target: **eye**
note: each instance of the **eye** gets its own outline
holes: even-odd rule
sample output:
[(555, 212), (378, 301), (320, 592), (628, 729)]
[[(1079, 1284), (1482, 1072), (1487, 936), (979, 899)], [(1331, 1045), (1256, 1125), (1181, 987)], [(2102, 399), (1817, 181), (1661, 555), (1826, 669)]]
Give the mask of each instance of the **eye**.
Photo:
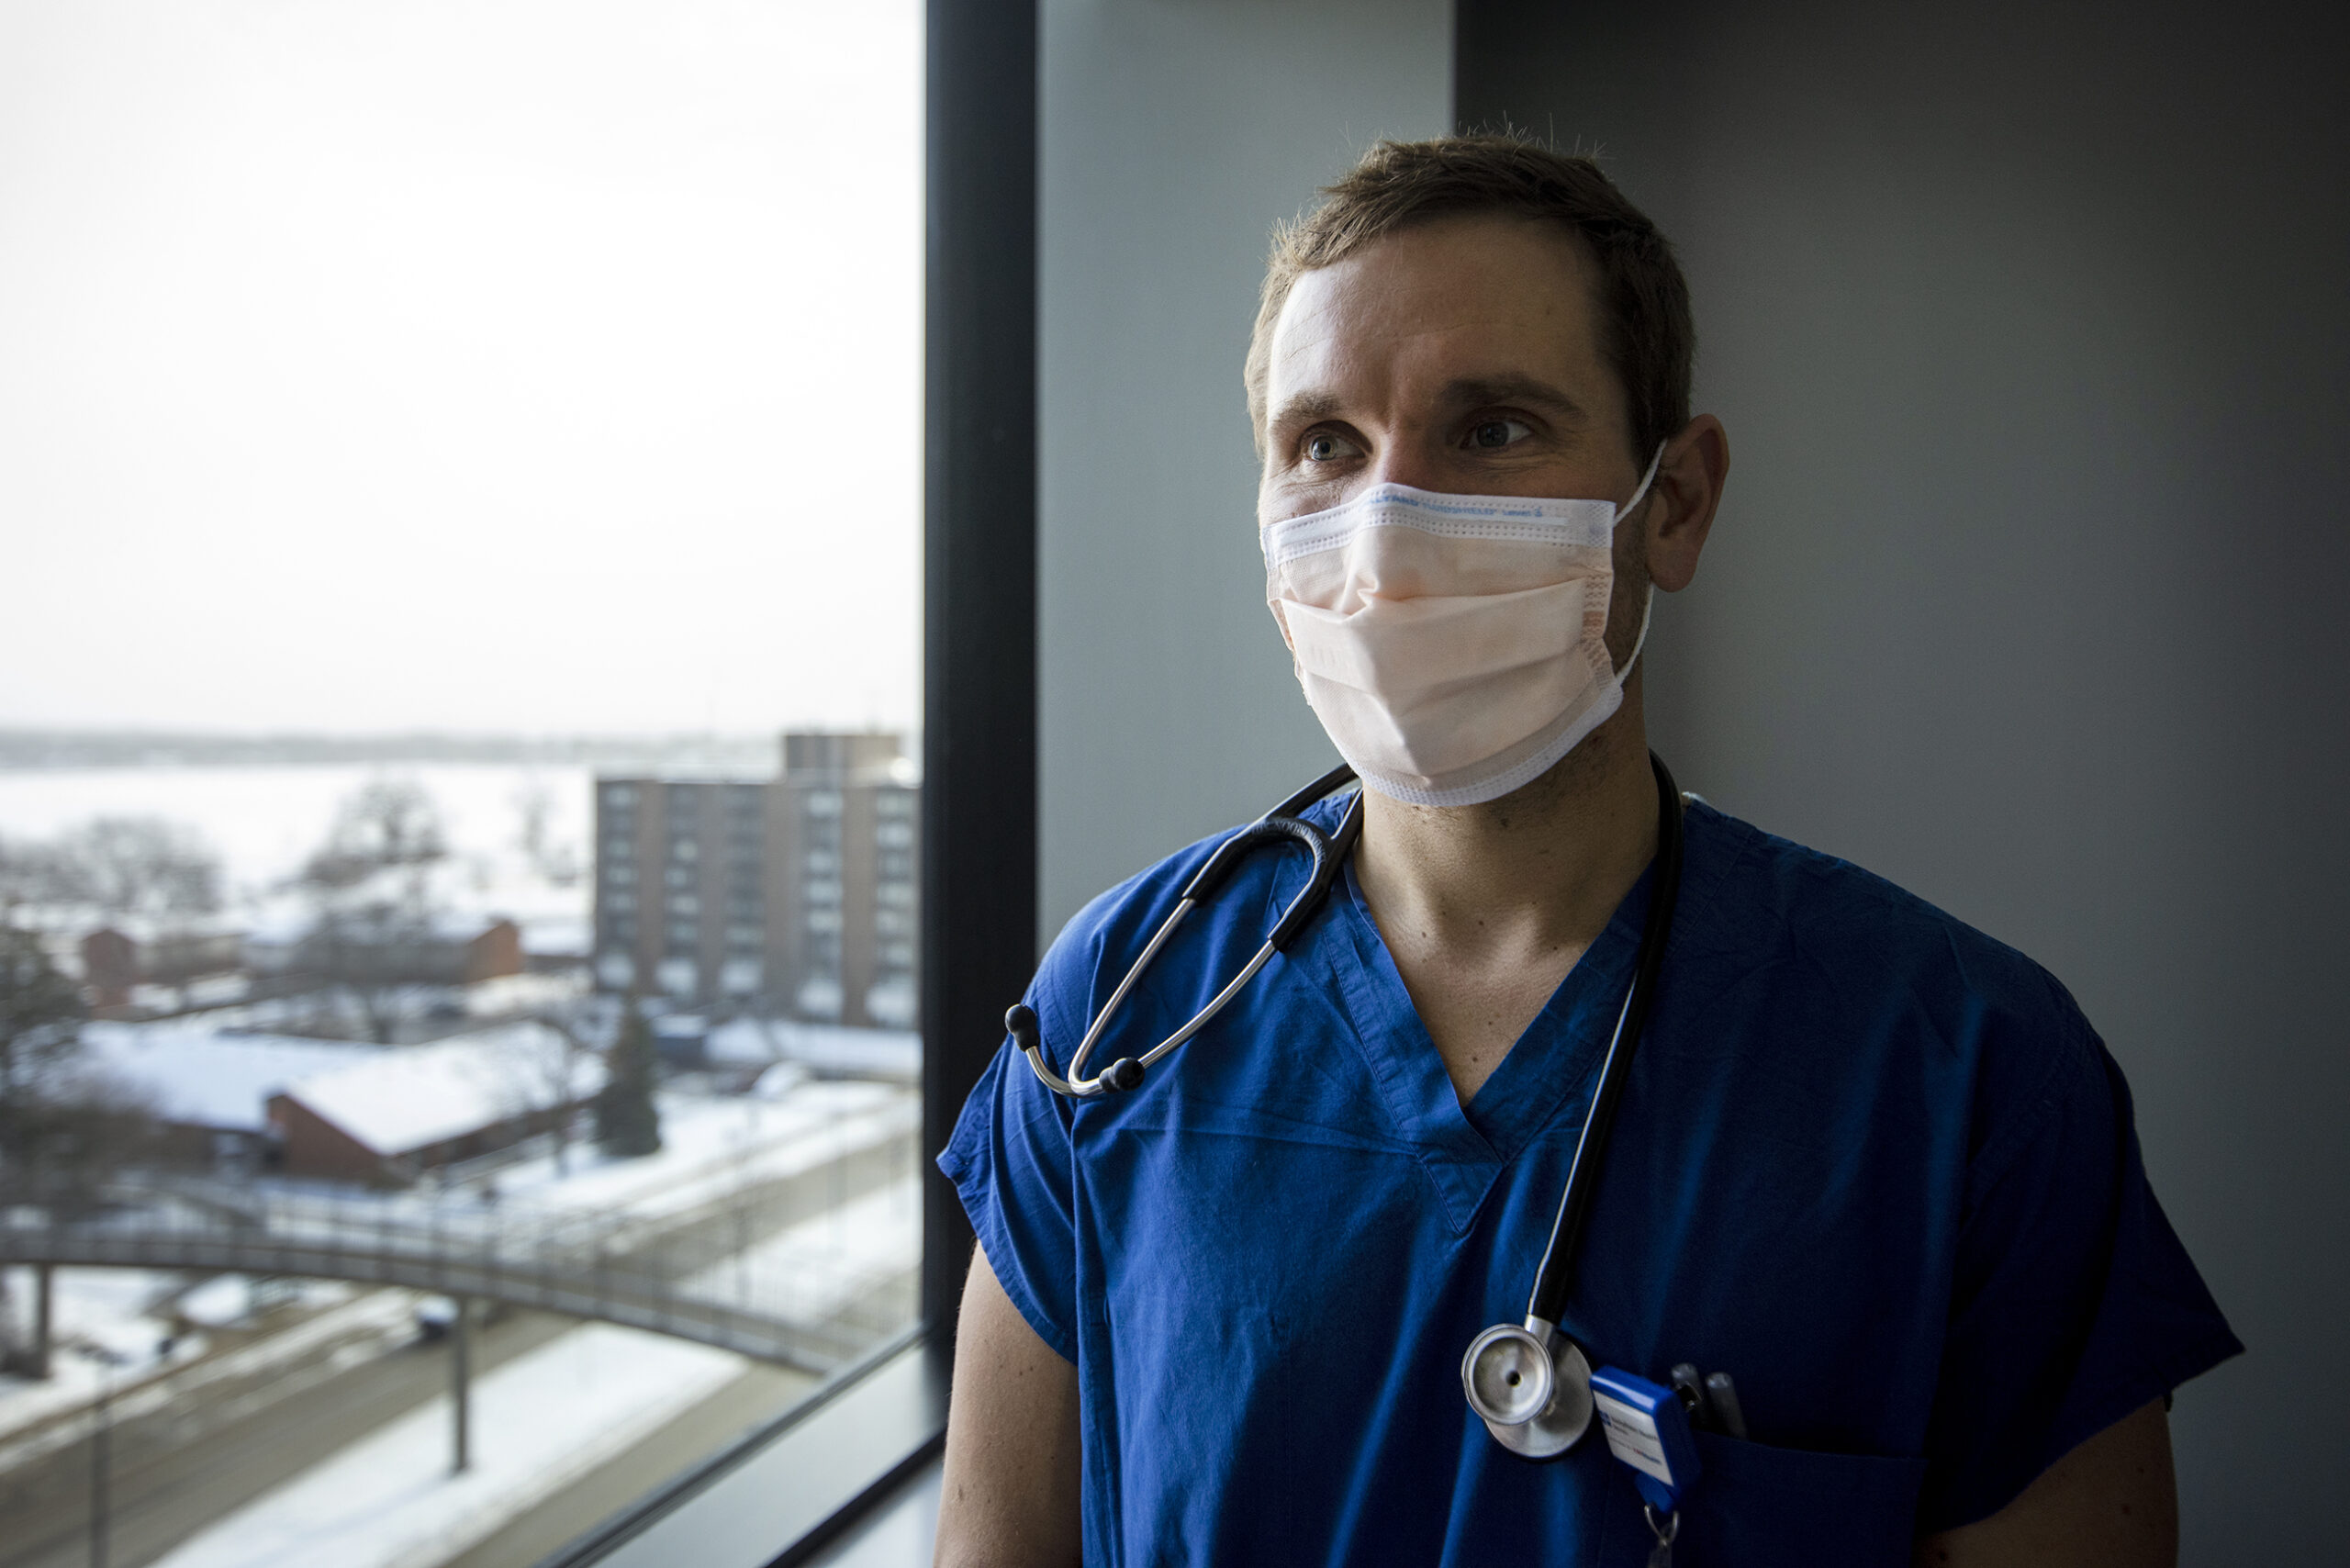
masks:
[(1521, 420), (1505, 418), (1495, 418), (1479, 421), (1471, 427), (1465, 438), (1465, 445), (1477, 450), (1499, 450), (1517, 442), (1532, 433), (1530, 426)]
[(1344, 437), (1329, 431), (1317, 431), (1307, 435), (1301, 443), (1301, 452), (1305, 460), (1312, 463), (1325, 463), (1337, 461), (1348, 456), (1360, 455), (1360, 449)]

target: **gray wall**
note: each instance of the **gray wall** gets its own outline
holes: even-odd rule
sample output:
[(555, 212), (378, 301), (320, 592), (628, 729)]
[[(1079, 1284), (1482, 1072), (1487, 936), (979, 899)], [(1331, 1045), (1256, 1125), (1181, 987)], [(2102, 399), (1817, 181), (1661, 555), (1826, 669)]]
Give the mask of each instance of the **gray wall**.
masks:
[(2181, 1392), (2175, 1419), (2189, 1562), (2341, 1562), (2350, 1390), (2341, 1332), (2350, 1322), (2349, 837), (2340, 793), (2350, 767), (2350, 532), (2344, 529), (2350, 391), (2350, 126), (2341, 7), (2220, 7), (1683, 4), (1576, 7), (1468, 3), (1459, 44), (1463, 120), (1514, 122), (1603, 152), (1618, 179), (1680, 242), (1701, 330), (1700, 399), (1732, 432), (1733, 478), (1698, 585), (1659, 609), (1649, 688), (1660, 746), (1689, 786), (1753, 822), (1875, 868), (2040, 958), (2070, 985), (2129, 1073), (2155, 1187), (2251, 1353)]
[(1438, 135), (1449, 123), (1452, 7), (1440, 0), (1046, 0), (1042, 13), (1040, 204), (1040, 941), (1092, 895), (1186, 842), (1256, 813), (1336, 761), (1289, 673), (1288, 658), (1264, 603), (1254, 528), (1255, 467), (1239, 375), (1270, 231), (1377, 138)]

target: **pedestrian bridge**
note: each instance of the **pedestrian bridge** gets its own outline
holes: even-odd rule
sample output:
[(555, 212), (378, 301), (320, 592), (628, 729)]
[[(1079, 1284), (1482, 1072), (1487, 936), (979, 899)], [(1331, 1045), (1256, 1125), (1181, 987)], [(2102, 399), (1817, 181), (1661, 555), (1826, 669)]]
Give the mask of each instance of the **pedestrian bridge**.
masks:
[[(22, 1207), (0, 1216), (0, 1264), (121, 1267), (325, 1278), (478, 1298), (681, 1338), (824, 1376), (907, 1322), (913, 1307), (913, 1256), (874, 1230), (892, 1227), (890, 1199), (920, 1208), (912, 1190), (912, 1138), (901, 1131), (797, 1171), (747, 1180), (663, 1207), (536, 1212), (496, 1205), (469, 1192), (438, 1196), (309, 1193), (214, 1181), (149, 1178), (114, 1183), (105, 1213), (71, 1222)], [(838, 1233), (810, 1249), (811, 1228)]]

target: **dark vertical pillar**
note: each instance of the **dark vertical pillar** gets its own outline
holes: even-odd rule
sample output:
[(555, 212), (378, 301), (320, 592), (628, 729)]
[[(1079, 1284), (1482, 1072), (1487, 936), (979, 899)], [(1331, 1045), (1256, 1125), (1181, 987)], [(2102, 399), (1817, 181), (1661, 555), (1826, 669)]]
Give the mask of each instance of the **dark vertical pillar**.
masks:
[[(930, 0), (927, 10), (925, 577), (922, 928), (926, 1156), (941, 1150), (968, 1092), (1002, 1038), (1002, 1013), (1021, 995), (1034, 965), (1036, 913), (1035, 425), (1036, 0)], [(942, 1348), (949, 1339), (972, 1233), (950, 1187), (934, 1173), (925, 1182), (923, 1311)]]
[(110, 1400), (113, 1373), (110, 1362), (102, 1366), (100, 1390), (95, 1407), (91, 1448), (90, 1520), (89, 1555), (90, 1568), (107, 1568), (110, 1551)]
[(53, 1329), (54, 1266), (48, 1263), (35, 1264), (34, 1319), (28, 1376), (46, 1380), (50, 1375)]
[(470, 1466), (470, 1371), (473, 1304), (470, 1297), (454, 1297), (456, 1310), (451, 1330), (452, 1344), (453, 1474), (463, 1474)]
[(1528, 108), (1542, 102), (1540, 93), (1527, 93), (1526, 67), (1518, 62), (1531, 42), (1545, 46), (1568, 25), (1565, 17), (1536, 0), (1457, 0), (1454, 6), (1453, 119), (1457, 131), (1495, 131), (1509, 128), (1555, 138), (1556, 128), (1547, 123), (1550, 116)]

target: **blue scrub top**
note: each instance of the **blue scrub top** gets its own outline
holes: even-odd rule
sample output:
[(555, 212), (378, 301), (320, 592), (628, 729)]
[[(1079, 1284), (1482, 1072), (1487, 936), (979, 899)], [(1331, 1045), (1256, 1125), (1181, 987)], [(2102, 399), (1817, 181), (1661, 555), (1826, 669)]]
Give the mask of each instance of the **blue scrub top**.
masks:
[[(1735, 1376), (1752, 1441), (1701, 1434), (1702, 1477), (1685, 1503), (1675, 1561), (1695, 1566), (1908, 1562), (1913, 1536), (1992, 1515), (2072, 1446), (2241, 1350), (2148, 1189), (2122, 1076), (2063, 987), (2030, 960), (1868, 873), (1691, 804), (1683, 887), (1652, 1017), (1629, 1077), (1562, 1326), (1592, 1357), (1662, 1383), (1677, 1361)], [(1088, 1563), (1641, 1564), (1653, 1543), (1630, 1478), (1595, 1431), (1563, 1459), (1533, 1463), (1504, 1451), (1464, 1404), (1460, 1361), (1482, 1327), (1521, 1319), (1607, 1039), (1628, 981), (1650, 892), (1646, 876), (1468, 1107), (1461, 1106), (1349, 873), (1318, 917), (1218, 1019), (1128, 1094), (1077, 1104), (1047, 1092), (1007, 1043), (975, 1089), (941, 1160), (1011, 1301), (1079, 1374)], [(1260, 852), (1188, 924), (1141, 984), (1090, 1067), (1145, 1049), (1190, 1017), (1249, 957), (1305, 875), (1303, 855)], [(1094, 901), (1060, 935), (1027, 995), (1058, 1067), (1214, 843), (1205, 840)]]

